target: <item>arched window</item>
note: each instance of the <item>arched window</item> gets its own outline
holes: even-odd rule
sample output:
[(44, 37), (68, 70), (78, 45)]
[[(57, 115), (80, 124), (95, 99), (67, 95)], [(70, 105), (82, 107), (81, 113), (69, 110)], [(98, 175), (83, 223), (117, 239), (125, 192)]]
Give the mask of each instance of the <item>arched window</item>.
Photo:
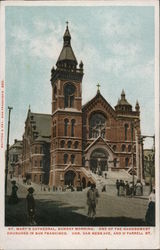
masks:
[(72, 148), (71, 147), (72, 142), (70, 141), (69, 140), (67, 144), (68, 148)]
[(132, 149), (131, 145), (128, 145), (128, 152), (131, 152), (131, 147)]
[(124, 152), (126, 148), (127, 147), (123, 144), (121, 148), (122, 150), (122, 152)]
[(75, 160), (75, 155), (71, 155), (71, 163), (73, 164)]
[(128, 167), (129, 163), (129, 158), (125, 158), (125, 167)]
[(35, 167), (37, 167), (37, 161), (35, 159)]
[(69, 123), (68, 119), (65, 119), (64, 122), (64, 135), (67, 136), (68, 132), (68, 121)]
[(117, 149), (116, 145), (113, 145), (113, 151), (116, 151), (116, 147)]
[(42, 160), (40, 160), (40, 167), (42, 167)]
[(68, 154), (64, 154), (64, 164), (66, 164), (68, 159)]
[(69, 83), (65, 85), (64, 88), (64, 94), (65, 100), (64, 104), (65, 108), (67, 107), (71, 108), (69, 107), (74, 107), (74, 101), (75, 89), (76, 89), (74, 85), (70, 83)]
[(75, 141), (74, 146), (76, 150), (78, 147), (78, 143), (79, 145), (78, 141)]
[(106, 129), (105, 131), (106, 125), (106, 119), (104, 115), (100, 113), (94, 113), (93, 115), (92, 113), (89, 123), (89, 137), (92, 138), (98, 138), (96, 137), (101, 136), (103, 138), (105, 138), (105, 133)]
[(71, 121), (71, 136), (74, 137), (74, 130), (75, 120), (73, 118)]
[(127, 136), (128, 124), (123, 125), (125, 126), (125, 140), (127, 140)]
[(65, 146), (65, 141), (63, 139), (60, 143), (61, 148), (64, 148)]

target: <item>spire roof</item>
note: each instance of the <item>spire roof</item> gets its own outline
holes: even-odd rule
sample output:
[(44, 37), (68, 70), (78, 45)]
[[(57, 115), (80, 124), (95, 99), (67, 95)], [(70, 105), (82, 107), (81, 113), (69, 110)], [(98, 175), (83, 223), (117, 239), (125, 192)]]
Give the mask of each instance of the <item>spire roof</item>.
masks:
[(126, 100), (124, 88), (121, 93), (121, 97), (122, 98), (118, 99), (117, 105), (115, 107), (116, 111), (132, 111), (132, 105)]
[(68, 21), (67, 24), (65, 32), (63, 38), (63, 47), (56, 64), (58, 66), (65, 66), (62, 64), (67, 62), (71, 65), (76, 67), (77, 65), (77, 60), (74, 54), (73, 50), (71, 46), (71, 37), (68, 26)]
[(121, 99), (119, 100), (118, 101), (118, 105), (126, 105), (129, 106), (127, 105), (131, 106), (128, 102), (125, 97), (125, 93), (123, 88), (121, 95)]

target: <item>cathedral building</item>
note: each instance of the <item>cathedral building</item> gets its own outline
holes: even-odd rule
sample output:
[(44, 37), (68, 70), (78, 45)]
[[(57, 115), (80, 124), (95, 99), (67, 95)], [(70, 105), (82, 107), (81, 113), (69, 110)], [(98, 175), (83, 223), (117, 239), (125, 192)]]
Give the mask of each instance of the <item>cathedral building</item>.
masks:
[(51, 147), (50, 152), (51, 156), (50, 169), (50, 186), (62, 186), (70, 184), (76, 186), (81, 185), (86, 186), (91, 182), (95, 181), (92, 173), (101, 174), (105, 171), (111, 171), (125, 169), (132, 172), (134, 164), (134, 172), (138, 171), (140, 177), (140, 168), (136, 169), (140, 164), (140, 157), (136, 156), (136, 150), (139, 152), (138, 138), (136, 146), (136, 139), (140, 134), (140, 108), (137, 101), (134, 111), (132, 105), (127, 102), (124, 90), (122, 90), (121, 97), (114, 108), (108, 103), (100, 92), (99, 87), (94, 98), (82, 106), (82, 94), (83, 64), (81, 60), (79, 66), (71, 45), (71, 36), (67, 25), (65, 33), (63, 37), (63, 47), (56, 64), (55, 68), (53, 67), (51, 71), (52, 97), (52, 113), (51, 136)]
[(140, 180), (142, 177), (142, 149), (139, 142), (140, 134), (140, 107), (137, 101), (134, 111), (132, 105), (127, 101), (124, 89), (115, 107), (112, 107), (103, 96), (99, 89), (100, 85), (97, 85), (98, 89), (94, 97), (84, 105), (82, 105), (82, 83), (84, 71), (84, 66), (82, 61), (78, 64), (77, 60), (71, 45), (71, 36), (67, 25), (63, 38), (63, 46), (55, 66), (51, 70), (52, 102), (52, 115), (32, 113), (29, 109), (25, 125), (25, 131), (23, 137), (22, 169), (23, 175), (30, 175), (31, 180), (38, 183), (48, 183), (52, 187), (63, 187), (68, 185), (72, 185), (76, 187), (81, 186), (85, 187), (96, 181), (95, 175), (102, 175), (108, 171), (118, 172), (124, 170), (131, 174), (135, 173)]

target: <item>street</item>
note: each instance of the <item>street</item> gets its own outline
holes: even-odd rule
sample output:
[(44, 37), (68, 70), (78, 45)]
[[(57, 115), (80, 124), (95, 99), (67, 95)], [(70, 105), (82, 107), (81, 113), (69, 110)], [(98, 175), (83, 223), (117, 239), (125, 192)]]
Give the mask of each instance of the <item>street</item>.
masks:
[[(148, 199), (141, 199), (136, 197), (132, 198), (128, 197), (117, 197), (112, 191), (113, 195), (109, 195), (108, 192), (100, 192), (100, 196), (98, 200), (97, 212), (95, 220), (89, 219), (87, 217), (87, 205), (86, 200), (87, 189), (80, 192), (75, 191), (73, 192), (69, 191), (63, 192), (44, 191), (40, 192), (35, 191), (34, 196), (36, 204), (36, 215), (35, 220), (38, 226), (141, 226), (145, 225), (144, 219), (148, 203)], [(19, 202), (16, 204), (8, 204), (8, 196), (7, 196), (6, 200), (5, 221), (6, 226), (29, 226), (28, 222), (26, 205), (26, 201), (27, 189), (29, 186), (17, 182), (17, 186), (19, 187), (17, 194), (19, 198)], [(11, 193), (11, 184), (8, 180), (8, 195)], [(109, 189), (109, 185), (107, 188)]]

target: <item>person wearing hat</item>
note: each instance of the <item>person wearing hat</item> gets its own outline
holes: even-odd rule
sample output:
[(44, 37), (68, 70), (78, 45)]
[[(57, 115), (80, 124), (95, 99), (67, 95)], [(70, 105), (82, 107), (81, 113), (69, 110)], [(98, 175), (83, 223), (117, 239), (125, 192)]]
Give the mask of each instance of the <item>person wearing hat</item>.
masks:
[(27, 202), (27, 209), (29, 220), (29, 224), (32, 225), (36, 225), (36, 223), (34, 219), (35, 215), (35, 201), (33, 195), (34, 190), (33, 187), (29, 187), (31, 188), (28, 188), (28, 194), (26, 198)]
[(18, 188), (16, 184), (16, 182), (14, 179), (12, 182), (11, 180), (12, 187), (12, 191), (11, 195), (9, 199), (9, 204), (17, 204), (18, 202), (18, 198), (17, 194)]
[(99, 195), (97, 188), (96, 190), (96, 186), (95, 184), (91, 184), (91, 186), (87, 193), (87, 197), (88, 213), (88, 217), (90, 217), (94, 219), (96, 215), (96, 204), (98, 203), (98, 199)]

